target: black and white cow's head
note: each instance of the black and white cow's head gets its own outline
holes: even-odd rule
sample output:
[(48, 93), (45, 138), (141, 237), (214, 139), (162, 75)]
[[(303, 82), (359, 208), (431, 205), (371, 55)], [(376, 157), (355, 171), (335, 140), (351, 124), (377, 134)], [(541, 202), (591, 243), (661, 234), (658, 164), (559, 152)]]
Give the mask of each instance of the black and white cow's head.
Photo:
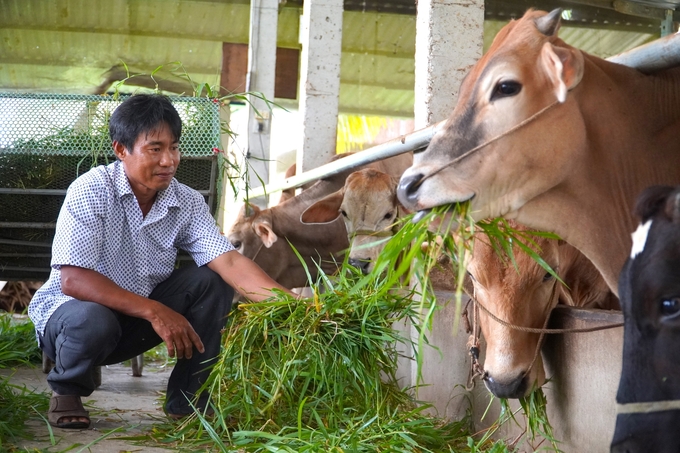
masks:
[(634, 213), (642, 220), (634, 235), (631, 253), (620, 275), (619, 292), (624, 318), (623, 366), (617, 395), (618, 413), (611, 451), (619, 453), (666, 452), (680, 453), (680, 187), (654, 186), (645, 190), (638, 199)]

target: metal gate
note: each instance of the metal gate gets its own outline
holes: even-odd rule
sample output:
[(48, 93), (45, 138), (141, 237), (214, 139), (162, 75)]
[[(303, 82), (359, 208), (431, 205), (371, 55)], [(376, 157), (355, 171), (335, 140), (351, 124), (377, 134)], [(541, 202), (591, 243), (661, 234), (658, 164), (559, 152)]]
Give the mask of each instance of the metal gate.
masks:
[[(94, 166), (115, 161), (108, 132), (108, 120), (113, 111), (126, 97), (115, 98), (110, 96), (0, 93), (0, 280), (29, 280), (46, 281), (50, 271), (51, 248), (56, 220), (68, 187), (73, 180)], [(170, 97), (181, 118), (183, 125), (180, 147), (182, 161), (175, 176), (177, 180), (199, 191), (205, 198), (213, 214), (217, 206), (218, 156), (213, 150), (220, 147), (219, 105), (207, 98)], [(186, 254), (181, 259), (190, 259)]]

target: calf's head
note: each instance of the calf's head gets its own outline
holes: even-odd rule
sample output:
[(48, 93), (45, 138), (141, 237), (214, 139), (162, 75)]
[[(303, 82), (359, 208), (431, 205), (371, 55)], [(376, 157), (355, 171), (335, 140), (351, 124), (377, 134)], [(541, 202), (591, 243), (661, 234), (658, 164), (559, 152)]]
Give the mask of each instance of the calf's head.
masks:
[(573, 159), (569, 151), (585, 140), (585, 133), (581, 134), (577, 122), (578, 107), (567, 98), (567, 92), (578, 85), (583, 75), (584, 61), (580, 51), (567, 45), (557, 37), (561, 9), (548, 13), (530, 10), (520, 19), (509, 23), (496, 36), (490, 49), (473, 67), (461, 84), (456, 106), (441, 130), (434, 136), (426, 150), (414, 155), (414, 163), (401, 177), (398, 192), (399, 199), (408, 210), (419, 211), (456, 202), (470, 201), (473, 214), (476, 220), (501, 216), (516, 210), (538, 195), (559, 184)]
[(634, 212), (642, 220), (634, 235), (631, 253), (620, 274), (619, 291), (624, 318), (624, 340), (621, 377), (617, 394), (618, 412), (611, 451), (619, 453), (664, 452), (676, 452), (680, 451), (680, 362), (680, 246), (680, 187), (656, 186), (646, 189), (638, 199)]
[(361, 269), (366, 274), (372, 270), (376, 259), (393, 233), (392, 229), (399, 212), (399, 205), (396, 195), (396, 180), (387, 174), (370, 168), (354, 172), (347, 177), (344, 187), (313, 204), (301, 214), (302, 223), (330, 223), (342, 215), (350, 242), (348, 262), (352, 265)]
[[(515, 326), (540, 329), (544, 328), (549, 314), (558, 302), (561, 284), (531, 257), (516, 246), (513, 250), (517, 267), (507, 257), (501, 257), (489, 243), (486, 234), (476, 234), (472, 253), (468, 257), (467, 269), (474, 288), (474, 295), (480, 304), (502, 321)], [(483, 378), (488, 389), (497, 397), (508, 398), (521, 398), (545, 382), (545, 373), (540, 352), (540, 334), (516, 330), (495, 320), (484, 310), (479, 309), (479, 320), (486, 347), (483, 367), (486, 372)], [(554, 239), (532, 237), (539, 255), (556, 273), (559, 269), (559, 254), (561, 245)]]
[(234, 247), (242, 254), (255, 262), (271, 277), (276, 280), (280, 277), (282, 271), (281, 260), (277, 260), (274, 256), (282, 254), (282, 250), (278, 250), (283, 244), (274, 245), (278, 243), (278, 236), (274, 231), (271, 210), (259, 208), (246, 202), (241, 208), (237, 217), (227, 233), (227, 237)]

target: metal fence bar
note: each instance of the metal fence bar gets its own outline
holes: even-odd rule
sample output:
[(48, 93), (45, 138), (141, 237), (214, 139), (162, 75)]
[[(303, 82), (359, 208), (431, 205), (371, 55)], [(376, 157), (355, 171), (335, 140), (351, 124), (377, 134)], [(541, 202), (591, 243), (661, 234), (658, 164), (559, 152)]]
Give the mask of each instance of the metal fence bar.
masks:
[(12, 271), (33, 272), (39, 272), (43, 273), (45, 272), (49, 273), (51, 270), (51, 268), (43, 268), (27, 267), (7, 266), (3, 266), (2, 269), (4, 271)]
[(42, 243), (27, 241), (16, 240), (10, 239), (0, 239), (0, 244), (9, 245), (27, 246), (36, 247), (43, 247), (51, 249), (52, 245), (51, 243)]
[(0, 222), (0, 228), (25, 228), (48, 229), (54, 229), (57, 222)]
[(49, 258), (51, 257), (51, 253), (0, 253), (0, 258)]
[(0, 194), (21, 195), (50, 195), (61, 196), (66, 195), (67, 191), (66, 189), (16, 189), (0, 188)]
[(316, 168), (299, 175), (288, 178), (281, 182), (254, 189), (249, 192), (249, 198), (254, 198), (289, 188), (300, 187), (306, 183), (337, 174), (347, 170), (387, 158), (426, 147), (432, 138), (443, 125), (444, 121), (389, 141)]
[(611, 57), (606, 60), (635, 68), (643, 72), (653, 72), (659, 70), (676, 66), (680, 64), (680, 34), (675, 33), (622, 53)]
[[(0, 194), (21, 195), (47, 195), (62, 196), (66, 195), (67, 191), (66, 189), (16, 189), (0, 188)], [(196, 190), (202, 195), (211, 197), (211, 200), (216, 194), (215, 182), (211, 180), (210, 184), (211, 188), (206, 190)], [(214, 167), (211, 171), (211, 177), (216, 174)]]

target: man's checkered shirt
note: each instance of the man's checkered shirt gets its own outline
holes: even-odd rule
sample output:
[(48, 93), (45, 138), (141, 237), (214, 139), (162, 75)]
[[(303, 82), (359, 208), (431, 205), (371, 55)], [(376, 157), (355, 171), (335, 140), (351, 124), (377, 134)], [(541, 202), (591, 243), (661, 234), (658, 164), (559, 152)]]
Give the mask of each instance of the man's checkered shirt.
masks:
[(178, 249), (186, 250), (200, 267), (218, 256), (235, 248), (221, 234), (201, 194), (174, 179), (166, 190), (160, 191), (149, 213), (143, 219), (141, 210), (120, 162), (116, 161), (110, 165), (96, 167), (75, 180), (68, 190), (57, 221), (52, 251), (51, 272), (49, 279), (35, 294), (29, 306), (28, 313), (38, 332), (43, 333), (48, 319), (60, 305), (73, 298), (62, 294), (60, 269), (62, 265), (71, 265), (94, 270), (106, 276), (122, 288), (145, 297), (173, 272)]

